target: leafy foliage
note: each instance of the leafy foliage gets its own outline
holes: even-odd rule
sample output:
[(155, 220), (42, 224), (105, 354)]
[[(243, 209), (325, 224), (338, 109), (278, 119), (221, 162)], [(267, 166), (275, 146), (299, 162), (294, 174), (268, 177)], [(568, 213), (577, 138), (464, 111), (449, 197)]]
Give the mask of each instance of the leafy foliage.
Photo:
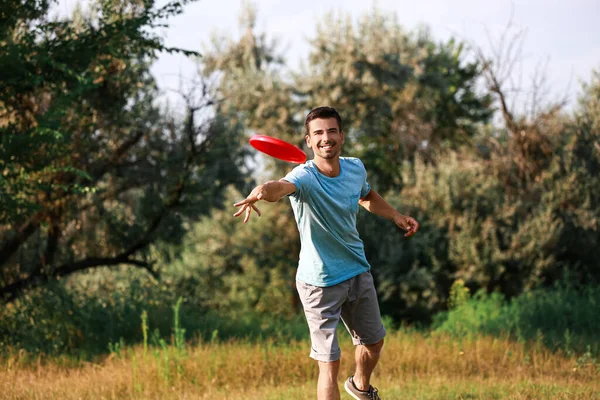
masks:
[[(490, 293), (497, 290), (509, 297), (565, 279), (575, 283), (598, 280), (597, 263), (592, 253), (597, 244), (597, 167), (594, 150), (597, 95), (592, 82), (575, 116), (568, 116), (555, 106), (528, 116), (502, 108), (505, 126), (489, 124), (494, 102), (505, 106), (507, 93), (499, 84), (484, 91), (476, 87), (483, 73), (494, 75), (487, 62), (469, 62), (464, 45), (453, 40), (437, 45), (424, 30), (406, 34), (395, 19), (374, 11), (355, 24), (348, 17), (327, 15), (313, 40), (307, 67), (284, 81), (274, 45), (266, 46), (267, 38), (254, 32), (254, 24), (246, 25), (246, 34), (237, 42), (229, 42), (226, 48), (209, 52), (212, 68), (221, 73), (223, 92), (245, 94), (226, 104), (251, 131), (260, 126), (286, 139), (285, 129), (303, 132), (302, 119), (285, 111), (325, 104), (336, 106), (344, 115), (345, 152), (364, 159), (372, 186), (402, 212), (416, 217), (422, 224), (418, 236), (406, 241), (394, 225), (361, 211), (358, 225), (376, 279), (384, 313), (399, 319), (428, 322), (436, 311), (444, 310), (452, 283), (461, 278), (473, 292), (483, 288)], [(236, 255), (228, 269), (236, 279), (219, 281), (225, 291), (261, 283), (271, 288), (269, 265), (248, 246), (243, 246), (246, 226), (229, 231), (233, 241), (221, 241), (216, 254)], [(296, 232), (272, 221), (265, 229), (277, 228), (297, 241)], [(263, 251), (279, 255), (281, 242), (270, 241)], [(275, 170), (271, 176), (279, 178), (284, 169)], [(263, 219), (281, 218), (264, 213)], [(271, 234), (257, 228), (261, 236)]]
[(0, 95), (0, 133), (1, 187), (0, 298), (11, 301), (25, 289), (74, 272), (103, 265), (131, 264), (156, 274), (147, 250), (152, 242), (177, 243), (183, 237), (185, 218), (196, 219), (221, 202), (223, 189), (230, 183), (243, 184), (242, 151), (239, 145), (240, 127), (217, 111), (213, 118), (201, 120), (201, 111), (210, 105), (206, 98), (198, 104), (188, 104), (186, 120), (179, 122), (158, 109), (154, 101), (158, 93), (148, 68), (158, 51), (171, 51), (152, 30), (166, 18), (182, 12), (182, 2), (172, 2), (156, 10), (153, 1), (114, 1), (95, 3), (90, 16), (80, 14), (73, 20), (47, 21), (48, 3), (28, 3), (33, 9), (2, 28), (3, 51), (0, 62), (3, 71)]
[[(240, 227), (240, 221), (231, 217), (231, 210), (214, 210), (210, 217), (196, 224), (182, 246), (180, 257), (169, 264), (165, 272), (171, 274), (173, 280), (179, 282), (177, 291), (197, 300), (205, 307), (238, 317), (247, 312), (268, 315), (290, 316), (298, 310), (298, 301), (294, 286), (299, 244), (295, 227), (289, 223), (291, 211), (285, 200), (275, 204), (260, 204), (263, 217), (251, 219), (248, 224)], [(242, 198), (241, 193), (231, 190), (226, 201), (232, 204)]]
[[(581, 121), (590, 121), (580, 117), (545, 128), (543, 133), (552, 137), (548, 142), (552, 156), (536, 173), (534, 180), (518, 178), (519, 167), (510, 156), (511, 139), (509, 135), (499, 151), (489, 158), (465, 150), (438, 157), (436, 166), (418, 161), (404, 166), (403, 177), (406, 187), (399, 193), (390, 192), (388, 198), (400, 210), (414, 216), (422, 223), (418, 240), (404, 240), (392, 224), (381, 224), (364, 215), (359, 221), (368, 257), (378, 278), (384, 311), (399, 318), (427, 320), (429, 315), (444, 308), (450, 285), (457, 279), (462, 279), (473, 292), (483, 289), (488, 292), (499, 290), (502, 294), (511, 297), (538, 287), (551, 287), (558, 281), (566, 281), (576, 285), (598, 283), (598, 261), (594, 250), (598, 245), (598, 172), (597, 155), (589, 153), (597, 139)], [(591, 98), (587, 97), (582, 104), (587, 107)], [(589, 152), (587, 156), (578, 156), (582, 150)]]
[[(0, 309), (0, 355), (19, 349), (32, 354), (58, 355), (63, 354), (85, 360), (92, 360), (108, 351), (118, 353), (123, 344), (130, 345), (142, 342), (156, 348), (175, 339), (175, 344), (182, 346), (184, 341), (224, 341), (233, 338), (257, 341), (268, 338), (276, 338), (283, 343), (291, 339), (307, 338), (308, 334), (303, 317), (297, 314), (287, 315), (283, 319), (281, 314), (262, 311), (258, 307), (254, 310), (238, 301), (232, 309), (221, 307), (208, 309), (207, 305), (219, 303), (225, 305), (227, 293), (216, 288), (193, 285), (203, 277), (205, 271), (196, 264), (187, 263), (191, 270), (186, 274), (177, 274), (166, 271), (161, 282), (157, 282), (142, 271), (124, 268), (114, 269), (101, 268), (74, 275), (58, 283), (54, 282), (38, 290), (29, 291), (13, 302)], [(213, 301), (207, 303), (207, 297), (211, 297)], [(205, 296), (197, 296), (203, 290)], [(239, 295), (245, 290), (241, 286)]]
[[(256, 31), (256, 10), (251, 4), (245, 3), (240, 15), (240, 31), (244, 33), (238, 38), (214, 35), (210, 46), (203, 53), (201, 64), (207, 74), (217, 79), (220, 97), (224, 99), (222, 106), (231, 117), (243, 124), (249, 134), (271, 135), (288, 141), (302, 147), (304, 143), (302, 128), (304, 116), (295, 111), (297, 107), (294, 100), (294, 89), (285, 75), (285, 65), (276, 40), (268, 38), (265, 34)], [(267, 170), (267, 176), (277, 176), (283, 174), (289, 165), (284, 162), (258, 156), (256, 163)]]
[(402, 187), (400, 170), (404, 161), (411, 160), (418, 155), (428, 162), (434, 162), (436, 153), (443, 149), (455, 149), (471, 140), (480, 125), (491, 117), (490, 96), (478, 94), (475, 88), (480, 69), (476, 62), (467, 62), (463, 45), (452, 40), (437, 45), (425, 30), (409, 33), (404, 31), (395, 18), (376, 11), (363, 16), (357, 25), (349, 17), (328, 15), (318, 27), (317, 36), (313, 39), (308, 68), (298, 79), (296, 85), (305, 96), (303, 104), (310, 108), (317, 104), (328, 104), (342, 111), (347, 122), (343, 128), (349, 141), (345, 149), (363, 160), (379, 190), (398, 189)]
[[(226, 105), (249, 130), (275, 135), (301, 145), (304, 141), (304, 116), (289, 111), (296, 109), (308, 109), (321, 104), (334, 105), (343, 112), (347, 143), (345, 147), (348, 154), (360, 156), (366, 162), (372, 184), (378, 191), (402, 187), (403, 165), (417, 157), (431, 164), (437, 151), (441, 153), (468, 143), (491, 113), (489, 96), (476, 94), (474, 86), (479, 72), (477, 63), (465, 63), (462, 45), (453, 42), (437, 45), (422, 31), (413, 35), (405, 33), (396, 21), (376, 12), (365, 16), (356, 27), (348, 20), (339, 19), (338, 24), (321, 24), (312, 45), (308, 67), (299, 73), (290, 73), (285, 80), (284, 65), (280, 63), (275, 44), (254, 30), (254, 10), (246, 9), (242, 31), (246, 33), (237, 41), (221, 39), (214, 42), (212, 49), (205, 52), (204, 60), (210, 71), (218, 74), (221, 92), (227, 100)], [(237, 256), (228, 271), (235, 271), (235, 283), (225, 280), (202, 286), (237, 288), (252, 284), (257, 275), (266, 276), (258, 281), (270, 289), (276, 284), (291, 292), (288, 297), (296, 296), (291, 285), (270, 278), (275, 267), (282, 264), (268, 257), (269, 265), (248, 246), (243, 246), (246, 226), (230, 231), (234, 241), (220, 241), (225, 250), (215, 250), (231, 256), (241, 251), (244, 256)], [(410, 284), (420, 281), (413, 290), (420, 291), (426, 286), (428, 295), (436, 299), (432, 304), (443, 303), (443, 288), (454, 279), (445, 267), (444, 239), (425, 242), (415, 241), (405, 248), (418, 246), (408, 251), (425, 254), (418, 256), (423, 266), (430, 265), (431, 253), (437, 252), (437, 274), (445, 277), (440, 283), (424, 270), (415, 272)], [(393, 281), (405, 277), (397, 268), (399, 234), (390, 235), (389, 248), (380, 241), (381, 231), (373, 232), (372, 251), (374, 264), (382, 272), (380, 282), (384, 298), (393, 298), (394, 288), (388, 294), (385, 287), (394, 287)], [(299, 241), (291, 212), (271, 217), (266, 212), (262, 218), (272, 222), (263, 226), (268, 230), (276, 228), (293, 243)], [(263, 253), (281, 253), (279, 239), (265, 242)], [(285, 166), (276, 164), (269, 177), (280, 178), (286, 171)], [(294, 265), (281, 266), (285, 276), (292, 277)], [(297, 245), (286, 244), (288, 254), (298, 254)], [(382, 228), (378, 219), (371, 219), (370, 226)], [(444, 232), (434, 231), (432, 235), (440, 239), (444, 238)], [(420, 264), (404, 263), (410, 268), (419, 269)], [(426, 307), (422, 312), (427, 316), (433, 307)], [(210, 262), (213, 269), (222, 262)], [(285, 223), (273, 222), (285, 217)], [(281, 303), (272, 303), (277, 311)], [(260, 230), (262, 236), (272, 234)]]
[[(585, 286), (599, 284), (600, 154), (600, 73), (594, 73), (577, 107), (571, 113), (550, 105), (530, 114), (508, 109), (508, 93), (489, 62), (478, 54), (474, 61), (464, 44), (453, 40), (437, 44), (424, 29), (406, 33), (395, 19), (374, 10), (356, 23), (346, 16), (326, 16), (312, 41), (305, 68), (291, 71), (278, 51), (277, 41), (255, 31), (256, 10), (249, 6), (243, 11), (240, 38), (215, 37), (199, 62), (204, 86), (194, 88), (201, 98), (187, 97), (186, 120), (179, 121), (154, 104), (158, 91), (147, 69), (158, 51), (171, 51), (151, 31), (162, 19), (181, 12), (178, 1), (156, 10), (152, 2), (106, 0), (97, 4), (90, 15), (77, 14), (73, 20), (47, 21), (48, 2), (24, 0), (0, 27), (2, 82), (0, 98), (0, 296), (14, 302), (2, 310), (0, 329), (5, 339), (25, 325), (34, 340), (14, 334), (13, 346), (39, 346), (46, 351), (80, 347), (88, 340), (116, 343), (139, 335), (139, 315), (146, 308), (150, 326), (170, 326), (170, 307), (182, 296), (182, 329), (205, 337), (276, 330), (278, 318), (294, 316), (299, 309), (294, 284), (300, 240), (287, 201), (262, 206), (263, 216), (245, 225), (231, 216), (233, 208), (223, 206), (243, 197), (252, 179), (279, 179), (291, 165), (259, 158), (251, 160), (242, 142), (251, 132), (273, 135), (303, 146), (305, 112), (317, 105), (332, 105), (344, 115), (345, 154), (363, 158), (371, 185), (399, 211), (415, 217), (422, 225), (417, 235), (406, 240), (396, 226), (361, 210), (357, 224), (375, 277), (383, 313), (399, 321), (430, 323), (460, 293), (473, 292), (495, 327), (522, 317), (534, 321), (537, 310), (555, 316), (549, 305), (560, 301), (581, 305), (595, 299)], [(558, 331), (550, 329), (553, 317), (546, 317), (543, 334), (556, 339), (574, 321), (557, 319)], [(461, 317), (472, 303), (461, 298), (447, 317)], [(539, 324), (510, 331), (531, 338)], [(540, 290), (554, 287), (561, 281), (570, 289), (548, 294)], [(489, 122), (496, 106), (502, 123)], [(109, 266), (98, 271), (72, 274), (99, 266)], [(121, 270), (124, 263), (143, 270)], [(581, 321), (595, 318), (583, 312)], [(39, 292), (25, 289), (43, 285)]]

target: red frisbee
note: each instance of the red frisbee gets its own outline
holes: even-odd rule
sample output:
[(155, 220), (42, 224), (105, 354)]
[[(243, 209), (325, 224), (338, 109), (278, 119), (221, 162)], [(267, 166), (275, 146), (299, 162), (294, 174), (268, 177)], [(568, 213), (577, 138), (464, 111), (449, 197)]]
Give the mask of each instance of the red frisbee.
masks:
[(300, 148), (282, 140), (270, 136), (262, 135), (254, 135), (249, 140), (250, 144), (256, 149), (268, 155), (281, 160), (293, 163), (297, 163), (300, 164), (306, 161), (306, 155)]

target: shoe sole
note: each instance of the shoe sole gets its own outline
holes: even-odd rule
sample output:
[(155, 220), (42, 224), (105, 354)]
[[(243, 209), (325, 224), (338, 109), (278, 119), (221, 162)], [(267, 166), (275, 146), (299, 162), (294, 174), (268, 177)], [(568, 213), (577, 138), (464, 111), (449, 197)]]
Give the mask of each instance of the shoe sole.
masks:
[(351, 395), (354, 399), (359, 400), (361, 400), (361, 398), (357, 397), (351, 390), (349, 387), (349, 382), (347, 379), (344, 385), (344, 388), (347, 393)]

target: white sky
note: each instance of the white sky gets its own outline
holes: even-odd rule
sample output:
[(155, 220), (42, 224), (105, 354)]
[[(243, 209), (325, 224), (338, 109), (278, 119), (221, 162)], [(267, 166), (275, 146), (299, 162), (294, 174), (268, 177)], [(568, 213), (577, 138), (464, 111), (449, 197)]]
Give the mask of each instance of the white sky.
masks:
[[(600, 0), (529, 0), (495, 0), (491, 1), (481, 0), (310, 0), (299, 1), (267, 0), (256, 0), (258, 15), (257, 30), (279, 40), (289, 66), (296, 67), (300, 59), (307, 59), (309, 47), (307, 39), (315, 35), (315, 23), (328, 11), (340, 11), (350, 13), (355, 19), (375, 7), (387, 13), (396, 13), (399, 21), (408, 31), (422, 24), (430, 28), (434, 39), (441, 41), (453, 36), (461, 37), (483, 45), (487, 44), (486, 29), (497, 36), (509, 21), (512, 11), (512, 20), (515, 25), (527, 29), (524, 51), (523, 79), (528, 79), (533, 73), (536, 64), (541, 60), (548, 59), (547, 71), (549, 82), (558, 95), (568, 91), (572, 106), (580, 87), (580, 80), (588, 81), (593, 68), (600, 69)], [(167, 45), (200, 51), (209, 41), (211, 34), (215, 32), (222, 34), (239, 36), (238, 17), (242, 4), (242, 0), (204, 0), (187, 5), (183, 14), (169, 21), (170, 28), (164, 32)], [(176, 89), (179, 85), (179, 76), (193, 77), (194, 65), (183, 56), (163, 54), (151, 69), (161, 88)], [(76, 0), (58, 0), (60, 13), (66, 13), (76, 4)]]

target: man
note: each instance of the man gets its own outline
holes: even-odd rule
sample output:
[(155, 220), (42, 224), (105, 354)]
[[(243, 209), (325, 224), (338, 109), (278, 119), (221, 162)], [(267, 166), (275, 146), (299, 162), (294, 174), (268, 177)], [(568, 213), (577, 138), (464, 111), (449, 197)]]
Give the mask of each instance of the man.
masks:
[(337, 378), (340, 362), (340, 351), (335, 330), (341, 317), (356, 346), (355, 355), (356, 373), (347, 379), (344, 385), (346, 391), (355, 399), (380, 399), (377, 390), (370, 385), (371, 374), (378, 361), (386, 332), (381, 321), (379, 307), (369, 265), (365, 257), (364, 247), (356, 228), (356, 217), (359, 204), (372, 213), (389, 219), (411, 236), (417, 232), (419, 225), (415, 219), (398, 213), (370, 187), (366, 179), (366, 170), (358, 158), (339, 157), (344, 138), (341, 117), (334, 108), (318, 107), (309, 112), (305, 122), (307, 146), (314, 151), (314, 159), (296, 167), (281, 180), (268, 182), (253, 189), (246, 199), (235, 204), (239, 209), (233, 216), (245, 215), (244, 222), (248, 222), (253, 209), (260, 217), (260, 212), (255, 203), (261, 200), (274, 202), (287, 195), (290, 199), (300, 234), (301, 244), (300, 259), (296, 278), (297, 288), (309, 326), (312, 347), (310, 357), (318, 361), (319, 369), (317, 396), (319, 400), (340, 399)]

